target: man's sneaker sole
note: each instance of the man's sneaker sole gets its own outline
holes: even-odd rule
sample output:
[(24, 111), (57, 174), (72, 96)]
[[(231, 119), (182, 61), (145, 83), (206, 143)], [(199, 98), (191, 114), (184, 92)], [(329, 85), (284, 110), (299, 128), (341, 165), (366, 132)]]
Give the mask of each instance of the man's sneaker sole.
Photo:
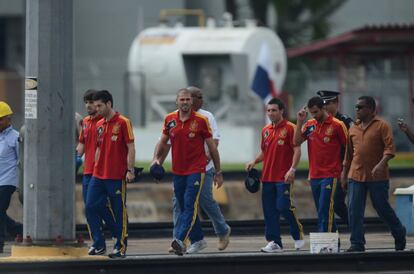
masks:
[(269, 251), (270, 250), (266, 250), (263, 248), (262, 247), (261, 252), (266, 253), (282, 253), (283, 251), (283, 249), (277, 249)]
[(183, 250), (182, 246), (177, 242), (179, 241), (174, 240), (171, 244), (171, 246), (174, 250), (174, 252), (176, 255), (183, 256), (185, 251), (186, 250)]

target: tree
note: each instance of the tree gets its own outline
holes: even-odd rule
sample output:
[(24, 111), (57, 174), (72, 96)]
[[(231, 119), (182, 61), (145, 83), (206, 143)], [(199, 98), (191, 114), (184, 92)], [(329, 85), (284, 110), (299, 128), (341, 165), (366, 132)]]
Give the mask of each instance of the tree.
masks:
[(275, 30), (284, 43), (286, 47), (290, 47), (298, 45), (318, 39), (324, 38), (329, 34), (330, 26), (327, 17), (339, 8), (347, 0), (250, 0), (250, 4), (257, 20), (265, 25), (267, 21), (267, 9), (271, 3), (276, 10), (277, 18), (277, 24)]

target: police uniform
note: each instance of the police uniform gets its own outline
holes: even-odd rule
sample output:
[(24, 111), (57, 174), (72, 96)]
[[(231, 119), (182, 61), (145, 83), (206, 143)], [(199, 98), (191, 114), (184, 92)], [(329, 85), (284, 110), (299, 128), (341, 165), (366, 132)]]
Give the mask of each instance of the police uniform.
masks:
[[(348, 209), (345, 200), (346, 194), (342, 187), (337, 187), (334, 200), (334, 210), (337, 215), (348, 225)], [(332, 100), (336, 100), (340, 93), (335, 91), (322, 90), (317, 92), (317, 93), (324, 101), (326, 103)], [(348, 116), (337, 111), (335, 118), (336, 118), (344, 123), (348, 130), (353, 125), (353, 120)], [(342, 147), (341, 152), (341, 159), (344, 160), (345, 151), (345, 147)]]

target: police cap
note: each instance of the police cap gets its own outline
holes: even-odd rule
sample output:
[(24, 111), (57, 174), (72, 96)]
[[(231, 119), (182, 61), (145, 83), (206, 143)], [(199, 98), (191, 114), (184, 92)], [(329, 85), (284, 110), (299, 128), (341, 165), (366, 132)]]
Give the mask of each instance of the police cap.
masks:
[(259, 191), (260, 187), (260, 172), (256, 169), (252, 168), (248, 173), (246, 178), (245, 181), (245, 186), (248, 191), (252, 193), (255, 193)]
[(324, 100), (325, 104), (326, 103), (330, 101), (334, 100), (339, 96), (340, 92), (334, 91), (325, 90), (321, 90), (316, 93)]

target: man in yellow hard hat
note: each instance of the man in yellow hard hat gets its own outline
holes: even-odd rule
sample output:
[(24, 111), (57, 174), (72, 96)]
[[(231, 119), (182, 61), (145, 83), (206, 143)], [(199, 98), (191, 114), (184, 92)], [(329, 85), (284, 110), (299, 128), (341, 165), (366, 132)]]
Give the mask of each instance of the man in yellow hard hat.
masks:
[(0, 253), (3, 252), (6, 225), (9, 218), (6, 213), (9, 206), (12, 194), (14, 193), (18, 184), (18, 155), (19, 143), (18, 141), (19, 133), (11, 127), (11, 116), (13, 113), (10, 107), (7, 103), (0, 101)]

